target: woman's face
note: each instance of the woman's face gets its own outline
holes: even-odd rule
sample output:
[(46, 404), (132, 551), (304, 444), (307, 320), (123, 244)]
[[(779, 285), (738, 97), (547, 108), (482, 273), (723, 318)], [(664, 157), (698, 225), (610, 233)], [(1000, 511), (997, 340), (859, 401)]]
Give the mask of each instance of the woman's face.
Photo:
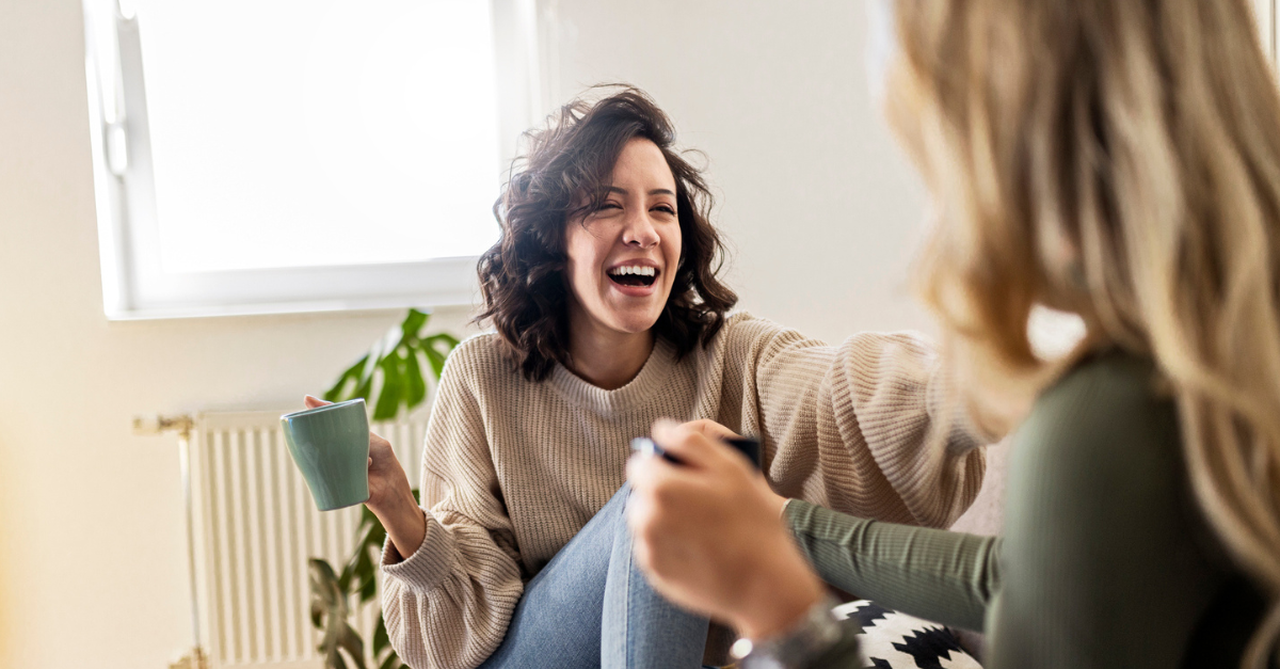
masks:
[(614, 166), (608, 191), (600, 209), (568, 224), (565, 231), (568, 260), (566, 274), (571, 296), (569, 307), (571, 329), (576, 333), (588, 332), (633, 334), (646, 332), (655, 324), (668, 299), (681, 255), (681, 234), (678, 218), (675, 180), (660, 149), (648, 139), (634, 138), (626, 144)]

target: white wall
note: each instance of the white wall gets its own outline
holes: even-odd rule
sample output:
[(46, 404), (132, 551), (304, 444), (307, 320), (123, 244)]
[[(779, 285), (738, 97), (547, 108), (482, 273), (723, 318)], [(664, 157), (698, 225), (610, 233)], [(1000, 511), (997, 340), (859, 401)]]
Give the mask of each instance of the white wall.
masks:
[(558, 0), (560, 51), (559, 91), (565, 99), (594, 83), (620, 81), (642, 86), (674, 117), (682, 145), (704, 151), (710, 161), (710, 179), (721, 193), (717, 222), (736, 248), (731, 285), (739, 291), (744, 309), (833, 341), (860, 329), (924, 327), (929, 323), (910, 301), (906, 269), (923, 210), (922, 191), (868, 96), (863, 61), (864, 6), (857, 2), (700, 1), (652, 0), (643, 3)]
[[(103, 319), (88, 140), (80, 0), (5, 0), (0, 5), (0, 370), (0, 668), (162, 669), (189, 645), (185, 550), (177, 456), (172, 437), (135, 437), (129, 431), (132, 416), (223, 408), (291, 407), (304, 392), (315, 392), (399, 317), (391, 312), (115, 323)], [(905, 297), (905, 264), (922, 209), (921, 194), (864, 93), (861, 4), (835, 0), (795, 3), (755, 0), (613, 2), (558, 0), (559, 91), (564, 98), (598, 81), (629, 81), (645, 88), (675, 117), (684, 144), (704, 150), (710, 158), (710, 178), (721, 194), (718, 220), (737, 249), (731, 279), (749, 310), (831, 340), (863, 328), (920, 327), (927, 322)], [(439, 319), (446, 328), (461, 333), (466, 315), (455, 311)]]

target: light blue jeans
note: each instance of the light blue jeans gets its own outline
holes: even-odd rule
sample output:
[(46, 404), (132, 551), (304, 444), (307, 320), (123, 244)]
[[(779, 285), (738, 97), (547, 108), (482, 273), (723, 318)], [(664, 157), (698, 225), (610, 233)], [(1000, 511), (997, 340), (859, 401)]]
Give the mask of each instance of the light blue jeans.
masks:
[(570, 542), (527, 585), (508, 628), (503, 643), (481, 667), (485, 669), (568, 669), (603, 667), (607, 669), (672, 669), (700, 667), (708, 631), (708, 619), (681, 610), (654, 591), (633, 561), (630, 535), (623, 516), (630, 486), (624, 485)]

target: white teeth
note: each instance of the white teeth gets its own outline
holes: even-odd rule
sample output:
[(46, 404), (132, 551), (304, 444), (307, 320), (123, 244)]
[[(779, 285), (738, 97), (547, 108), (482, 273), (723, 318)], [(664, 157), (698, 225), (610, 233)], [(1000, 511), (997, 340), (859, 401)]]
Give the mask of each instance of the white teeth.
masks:
[(627, 275), (632, 274), (642, 276), (655, 276), (656, 271), (654, 267), (648, 266), (620, 266), (610, 270), (609, 273), (613, 275)]

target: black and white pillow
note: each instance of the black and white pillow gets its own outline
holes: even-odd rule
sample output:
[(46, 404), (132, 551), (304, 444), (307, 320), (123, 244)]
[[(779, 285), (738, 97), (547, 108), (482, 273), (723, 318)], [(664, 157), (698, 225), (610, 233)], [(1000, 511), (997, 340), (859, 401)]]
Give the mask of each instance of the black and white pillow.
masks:
[(857, 600), (836, 607), (833, 611), (839, 619), (855, 619), (861, 624), (863, 631), (858, 637), (860, 666), (869, 669), (980, 669), (980, 664), (962, 648), (956, 635), (947, 627), (884, 608), (868, 600)]

